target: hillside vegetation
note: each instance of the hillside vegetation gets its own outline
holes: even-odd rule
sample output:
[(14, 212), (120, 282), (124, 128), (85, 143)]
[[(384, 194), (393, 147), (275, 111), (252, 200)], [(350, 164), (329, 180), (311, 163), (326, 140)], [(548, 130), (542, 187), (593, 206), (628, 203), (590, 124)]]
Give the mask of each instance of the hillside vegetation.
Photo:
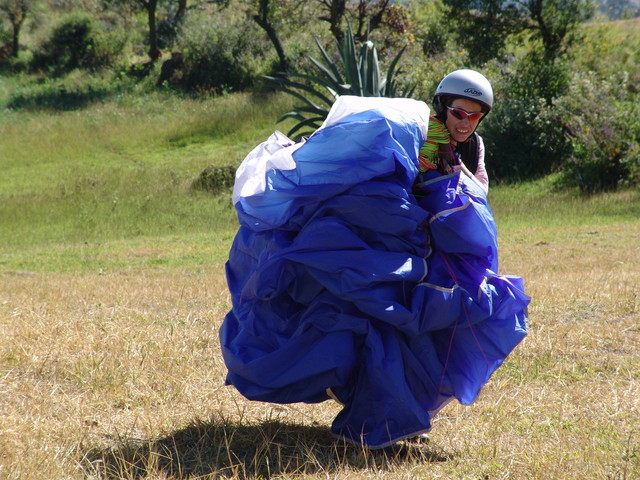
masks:
[[(350, 25), (357, 43), (369, 39), (377, 48), (377, 61), (384, 68), (401, 52), (393, 92), (411, 92), (415, 98), (429, 99), (441, 77), (455, 68), (468, 67), (482, 71), (494, 85), (497, 105), (479, 128), (493, 157), (488, 166), (493, 179), (508, 182), (529, 180), (560, 172), (559, 185), (595, 192), (637, 185), (640, 180), (640, 132), (638, 50), (640, 39), (639, 17), (615, 21), (596, 16), (586, 0), (525, 2), (493, 8), (490, 1), (440, 0), (433, 2), (348, 2), (331, 17), (327, 8), (343, 2), (283, 1), (240, 2), (236, 0), (216, 1), (113, 2), (109, 6), (97, 0), (84, 0), (78, 3), (38, 0), (0, 2), (1, 36), (6, 42), (0, 61), (3, 81), (0, 104), (6, 112), (71, 111), (129, 96), (163, 91), (175, 97), (207, 98), (241, 92), (265, 93), (274, 86), (265, 82), (264, 75), (280, 76), (283, 71), (300, 75), (316, 75), (318, 71), (311, 58), (319, 58), (318, 43), (335, 59)], [(10, 39), (20, 32), (18, 48)], [(289, 110), (274, 111), (274, 120)], [(638, 14), (632, 10), (624, 10), (626, 16)], [(23, 19), (18, 31), (15, 18)]]

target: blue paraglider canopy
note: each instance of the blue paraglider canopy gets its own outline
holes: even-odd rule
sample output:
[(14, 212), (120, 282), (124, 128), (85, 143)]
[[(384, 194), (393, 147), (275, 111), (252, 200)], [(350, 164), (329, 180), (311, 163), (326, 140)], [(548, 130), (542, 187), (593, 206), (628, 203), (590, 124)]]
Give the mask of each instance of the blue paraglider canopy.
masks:
[(249, 399), (274, 403), (321, 402), (332, 398), (344, 405), (331, 426), (335, 435), (376, 449), (430, 430), (432, 417), (452, 398), (466, 405), (474, 401), (485, 383), (527, 333), (527, 297), (520, 277), (499, 275), (496, 225), (484, 191), (460, 172), (444, 176), (435, 171), (418, 175), (418, 154), (427, 134), (429, 111), (426, 103), (408, 99), (368, 98), (344, 96), (337, 100), (324, 124), (308, 140), (295, 143), (277, 131), (249, 154), (237, 171), (233, 199), (240, 225), (225, 268), (233, 305), (220, 330), (222, 352), (228, 370), (227, 381)]

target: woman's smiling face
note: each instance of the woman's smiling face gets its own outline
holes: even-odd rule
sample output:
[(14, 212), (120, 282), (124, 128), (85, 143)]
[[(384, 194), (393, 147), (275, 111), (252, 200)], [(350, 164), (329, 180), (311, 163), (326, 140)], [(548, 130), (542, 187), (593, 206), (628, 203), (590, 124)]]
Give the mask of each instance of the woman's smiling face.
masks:
[[(459, 120), (449, 109), (447, 112), (446, 126), (450, 133), (452, 140), (459, 142), (465, 142), (475, 130), (480, 120), (480, 118), (472, 122), (468, 117)], [(465, 98), (455, 98), (449, 106), (455, 108), (463, 110), (469, 114), (483, 111), (482, 110), (482, 105), (476, 102)]]

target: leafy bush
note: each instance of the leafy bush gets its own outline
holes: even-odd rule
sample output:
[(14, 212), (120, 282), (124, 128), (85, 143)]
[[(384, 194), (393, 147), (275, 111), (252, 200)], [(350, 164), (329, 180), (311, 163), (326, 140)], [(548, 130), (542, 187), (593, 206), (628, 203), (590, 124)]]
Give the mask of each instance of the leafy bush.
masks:
[(4, 61), (11, 56), (11, 47), (12, 37), (10, 32), (5, 29), (5, 25), (0, 23), (0, 62)]
[(482, 124), (481, 130), (488, 154), (487, 167), (490, 177), (508, 181), (519, 181), (542, 177), (558, 169), (570, 151), (570, 145), (563, 133), (563, 127), (558, 118), (557, 112), (541, 97), (523, 98), (515, 98), (511, 97), (497, 103), (491, 113)]
[(225, 166), (219, 167), (213, 166), (209, 166), (201, 172), (197, 179), (192, 182), (191, 188), (204, 191), (216, 193), (221, 191), (230, 189), (234, 185), (235, 179), (236, 168), (232, 166)]
[[(508, 80), (497, 84), (496, 92), (504, 92), (504, 97), (497, 102), (493, 111), (482, 124), (482, 132), (488, 152), (488, 169), (491, 176), (504, 180), (526, 180), (543, 176), (559, 170), (563, 185), (576, 186), (587, 192), (613, 189), (621, 185), (640, 184), (640, 106), (629, 75), (625, 72), (614, 73), (607, 80), (594, 73), (576, 72), (567, 84), (566, 90), (549, 100), (543, 96), (544, 90), (523, 87), (532, 79), (523, 74), (534, 71), (530, 69), (508, 76)], [(544, 74), (554, 70), (548, 66), (535, 73), (534, 81), (546, 78)]]
[(44, 39), (34, 53), (32, 61), (33, 67), (37, 69), (46, 69), (55, 74), (62, 74), (79, 67), (88, 67), (95, 64), (95, 57), (94, 50), (96, 42), (96, 28), (93, 17), (86, 13), (76, 11), (62, 17), (54, 26), (49, 36)]
[(410, 40), (403, 55), (403, 64), (408, 66), (399, 73), (404, 84), (417, 86), (413, 98), (431, 99), (438, 84), (445, 75), (456, 69), (469, 66), (468, 52), (451, 44), (453, 34), (447, 23), (447, 15), (442, 0), (435, 0), (430, 2), (413, 2), (409, 4), (411, 20)]
[(509, 76), (509, 81), (506, 87), (507, 93), (514, 98), (524, 98), (537, 97), (545, 99), (548, 105), (552, 104), (554, 99), (563, 95), (569, 87), (571, 70), (570, 63), (567, 58), (556, 58), (552, 62), (547, 59), (542, 51), (538, 49), (533, 49), (527, 53), (515, 63), (513, 74)]
[(76, 10), (57, 19), (50, 30), (35, 48), (30, 64), (31, 68), (37, 70), (45, 70), (49, 73), (57, 76), (61, 76), (77, 68), (89, 69), (93, 71), (105, 67), (114, 67), (118, 70), (125, 68), (126, 55), (130, 52), (133, 33), (124, 26), (107, 22), (108, 26), (102, 25), (97, 19), (89, 13)]
[(182, 68), (182, 76), (178, 83), (181, 88), (188, 91), (202, 91), (216, 93), (239, 91), (245, 90), (253, 84), (254, 79), (262, 73), (266, 73), (265, 61), (267, 46), (255, 36), (256, 28), (244, 19), (231, 16), (204, 17), (196, 15), (188, 15), (184, 20), (184, 25), (173, 49), (182, 53), (184, 64)]
[(524, 180), (541, 177), (557, 170), (571, 151), (571, 146), (565, 135), (561, 114), (554, 106), (555, 99), (565, 91), (569, 82), (560, 64), (547, 64), (541, 55), (528, 54), (511, 66), (504, 66), (498, 82), (492, 82), (496, 93), (496, 100), (493, 111), (481, 125), (482, 132), (487, 148), (489, 160), (487, 166), (490, 175), (501, 180)]
[(89, 66), (93, 68), (110, 67), (114, 67), (117, 71), (128, 67), (128, 61), (127, 54), (130, 48), (129, 42), (131, 41), (129, 32), (123, 27), (118, 27), (105, 31), (100, 31), (95, 34), (91, 51), (89, 61)]
[(444, 8), (447, 14), (443, 18), (442, 22), (452, 32), (456, 39), (456, 43), (462, 46), (468, 51), (471, 61), (475, 64), (481, 64), (504, 55), (508, 45), (523, 28), (521, 24), (521, 9), (518, 2), (506, 2), (490, 0), (443, 0)]
[(563, 169), (563, 178), (565, 183), (578, 186), (584, 191), (590, 192), (614, 189), (619, 186), (640, 183), (640, 105), (629, 93), (632, 89), (626, 71), (612, 75), (609, 79), (602, 79), (592, 73), (579, 75), (574, 81), (568, 94), (558, 101), (557, 107), (564, 122), (564, 129), (571, 144), (572, 150)]

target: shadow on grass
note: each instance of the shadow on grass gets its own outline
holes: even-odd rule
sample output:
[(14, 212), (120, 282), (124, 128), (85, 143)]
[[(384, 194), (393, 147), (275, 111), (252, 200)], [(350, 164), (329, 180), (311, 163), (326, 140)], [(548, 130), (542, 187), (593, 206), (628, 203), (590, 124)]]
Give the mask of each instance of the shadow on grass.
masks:
[(311, 475), (357, 469), (364, 469), (376, 471), (390, 471), (433, 462), (445, 462), (452, 456), (432, 447), (427, 443), (402, 442), (386, 449), (371, 450), (334, 439), (328, 427), (295, 425), (276, 421), (269, 421), (258, 425), (248, 426), (206, 422), (198, 423), (159, 439), (145, 441), (121, 439), (116, 446), (105, 449), (92, 449), (84, 453), (84, 467), (90, 475), (110, 479), (134, 479), (151, 477), (157, 475), (163, 478), (179, 479), (206, 476), (217, 478), (269, 478), (280, 475)]
[(14, 95), (7, 104), (7, 108), (14, 110), (21, 110), (36, 111), (40, 110), (59, 111), (65, 111), (78, 110), (86, 107), (89, 105), (103, 100), (113, 93), (110, 89), (99, 87), (92, 87), (79, 91), (68, 90), (63, 87), (49, 88), (45, 90)]

